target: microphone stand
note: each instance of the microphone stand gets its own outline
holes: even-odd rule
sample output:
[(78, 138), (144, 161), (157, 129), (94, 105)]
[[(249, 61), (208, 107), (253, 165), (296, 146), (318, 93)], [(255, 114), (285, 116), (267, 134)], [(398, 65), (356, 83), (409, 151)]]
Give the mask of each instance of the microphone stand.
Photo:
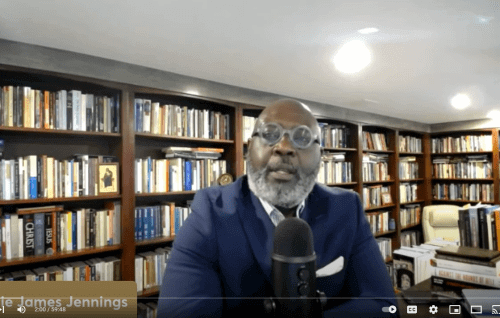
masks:
[[(319, 318), (323, 317), (323, 312), (327, 302), (327, 298), (324, 292), (316, 290), (316, 296), (313, 301), (313, 310), (309, 315), (305, 317), (310, 318), (314, 318), (318, 317)], [(265, 312), (269, 317), (278, 318), (282, 317), (279, 312), (277, 306), (276, 301), (273, 297), (264, 299), (263, 303)], [(297, 318), (303, 318), (302, 316)]]

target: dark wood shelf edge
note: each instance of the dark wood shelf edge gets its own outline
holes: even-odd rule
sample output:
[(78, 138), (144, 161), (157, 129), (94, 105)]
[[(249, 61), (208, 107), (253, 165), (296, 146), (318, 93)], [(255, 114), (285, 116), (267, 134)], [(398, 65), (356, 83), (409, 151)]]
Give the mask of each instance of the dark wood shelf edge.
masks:
[(0, 261), (0, 268), (8, 266), (13, 266), (18, 265), (38, 263), (43, 262), (55, 260), (71, 258), (86, 255), (90, 255), (108, 252), (113, 251), (117, 251), (122, 249), (122, 244), (118, 245), (115, 245), (96, 248), (88, 248), (77, 251), (58, 252), (53, 255), (28, 256), (20, 259), (14, 259), (8, 260), (4, 259)]
[(159, 294), (159, 287), (157, 286), (152, 288), (151, 288), (143, 290), (143, 291), (138, 293), (137, 296), (138, 297), (145, 297), (154, 296)]
[(376, 207), (365, 208), (365, 212), (367, 211), (371, 211), (378, 210), (386, 208), (392, 208), (396, 206), (395, 204), (391, 204), (391, 205), (380, 206)]
[(171, 236), (169, 237), (163, 237), (145, 240), (137, 241), (135, 243), (136, 246), (144, 246), (157, 244), (162, 243), (166, 243), (171, 242), (175, 240), (175, 236)]
[(168, 192), (142, 193), (136, 193), (136, 197), (149, 197), (160, 196), (179, 195), (185, 195), (194, 194), (198, 191), (177, 191), (175, 192)]
[(99, 196), (89, 196), (71, 197), (53, 198), (49, 199), (45, 198), (33, 199), (0, 200), (0, 206), (10, 205), (25, 204), (33, 204), (63, 202), (71, 202), (95, 200), (114, 200), (123, 198), (121, 195), (101, 195)]
[(89, 137), (87, 136), (104, 137), (121, 137), (121, 134), (119, 133), (100, 132), (84, 131), (62, 130), (52, 129), (30, 128), (18, 127), (0, 126), (0, 132), (5, 132), (28, 133), (33, 133), (40, 134), (38, 133), (47, 134), (56, 134), (70, 136), (84, 136)]
[(177, 136), (163, 135), (157, 134), (141, 133), (137, 133), (136, 131), (135, 135), (136, 137), (149, 138), (155, 138), (169, 140), (187, 141), (192, 142), (207, 142), (212, 143), (231, 144), (235, 144), (234, 140), (229, 140), (209, 139), (205, 138), (183, 137)]

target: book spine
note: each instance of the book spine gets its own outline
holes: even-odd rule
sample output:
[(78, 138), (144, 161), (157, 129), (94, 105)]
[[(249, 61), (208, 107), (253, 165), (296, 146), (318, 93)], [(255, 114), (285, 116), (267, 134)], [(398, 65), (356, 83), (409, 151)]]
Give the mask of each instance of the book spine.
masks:
[(35, 232), (34, 215), (32, 214), (28, 214), (23, 216), (24, 222), (24, 255), (26, 256), (30, 256), (35, 255)]
[(69, 91), (67, 92), (66, 101), (66, 124), (67, 130), (72, 130), (74, 129), (73, 124), (73, 91)]
[(45, 249), (45, 239), (44, 214), (42, 213), (35, 213), (34, 215), (35, 231), (35, 255), (44, 255)]
[(442, 259), (436, 258), (436, 268), (450, 269), (457, 270), (474, 273), (482, 275), (492, 276), (496, 276), (500, 277), (500, 263), (495, 264), (495, 266), (486, 266), (474, 264), (460, 262)]
[(471, 283), (484, 286), (489, 286), (497, 288), (500, 288), (500, 279), (494, 276), (490, 276), (473, 273), (457, 270), (450, 269), (436, 268), (435, 271), (435, 276), (440, 277), (458, 280), (459, 281)]
[(40, 213), (44, 215), (45, 219), (45, 225), (44, 223), (45, 231), (45, 248), (44, 250), (46, 255), (52, 255), (54, 254), (53, 245), (53, 232), (52, 213)]
[(29, 198), (34, 199), (36, 199), (38, 195), (37, 186), (37, 156), (35, 155), (30, 155), (29, 157), (28, 155), (29, 165)]

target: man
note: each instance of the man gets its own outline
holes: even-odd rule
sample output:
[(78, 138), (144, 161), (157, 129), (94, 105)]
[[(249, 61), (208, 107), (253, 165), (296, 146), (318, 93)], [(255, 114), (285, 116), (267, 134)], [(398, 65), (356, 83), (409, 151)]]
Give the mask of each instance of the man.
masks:
[[(378, 247), (368, 225), (358, 195), (354, 192), (337, 188), (329, 188), (315, 183), (321, 159), (320, 148), (320, 131), (317, 121), (306, 106), (294, 100), (280, 100), (264, 110), (258, 118), (248, 148), (248, 175), (238, 179), (233, 184), (222, 187), (214, 187), (198, 191), (192, 203), (192, 211), (176, 237), (160, 291), (158, 317), (242, 317), (244, 313), (261, 318), (264, 314), (263, 300), (273, 295), (271, 280), (271, 257), (273, 246), (273, 235), (276, 224), (285, 217), (300, 217), (310, 225), (313, 235), (317, 267), (322, 274), (316, 281), (317, 288), (329, 298), (324, 317), (342, 317), (347, 316), (378, 317), (390, 314), (382, 312), (382, 308), (397, 304), (389, 276)], [(333, 268), (324, 266), (333, 263)]]

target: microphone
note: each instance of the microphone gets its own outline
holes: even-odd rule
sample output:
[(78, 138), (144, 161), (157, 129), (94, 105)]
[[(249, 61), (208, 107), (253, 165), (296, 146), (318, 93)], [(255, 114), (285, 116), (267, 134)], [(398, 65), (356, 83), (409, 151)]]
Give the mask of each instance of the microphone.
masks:
[(313, 237), (312, 232), (307, 222), (299, 218), (286, 218), (278, 224), (275, 230), (274, 239), (274, 247), (272, 257), (272, 280), (274, 295), (274, 299), (265, 299), (264, 304), (267, 312), (274, 317), (322, 317), (322, 305), (326, 304), (326, 298), (323, 293), (316, 290), (316, 256), (313, 246)]

